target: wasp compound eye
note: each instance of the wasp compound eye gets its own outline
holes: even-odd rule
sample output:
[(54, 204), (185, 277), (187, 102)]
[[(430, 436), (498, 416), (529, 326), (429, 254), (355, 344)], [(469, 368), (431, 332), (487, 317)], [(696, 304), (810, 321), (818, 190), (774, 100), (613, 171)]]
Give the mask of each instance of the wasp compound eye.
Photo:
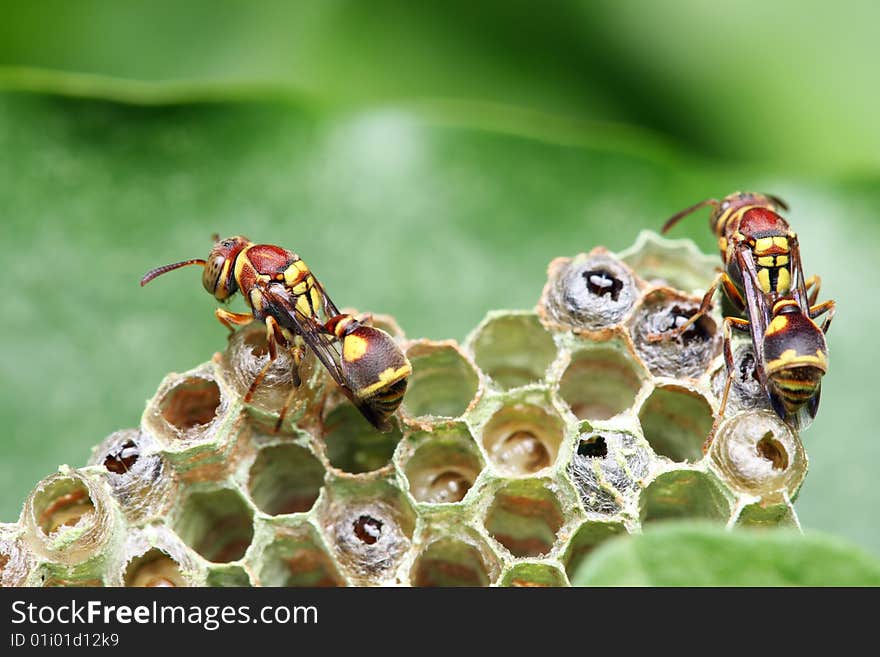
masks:
[(544, 290), (539, 308), (543, 319), (558, 325), (593, 331), (611, 327), (623, 321), (635, 303), (638, 291), (634, 277), (626, 266), (607, 252), (597, 250), (589, 254), (583, 254), (572, 259), (558, 259), (551, 263), (548, 282)]
[(214, 255), (206, 264), (203, 274), (203, 286), (209, 293), (216, 296), (217, 291), (222, 285), (221, 277), (223, 273), (224, 265), (227, 259), (225, 255)]

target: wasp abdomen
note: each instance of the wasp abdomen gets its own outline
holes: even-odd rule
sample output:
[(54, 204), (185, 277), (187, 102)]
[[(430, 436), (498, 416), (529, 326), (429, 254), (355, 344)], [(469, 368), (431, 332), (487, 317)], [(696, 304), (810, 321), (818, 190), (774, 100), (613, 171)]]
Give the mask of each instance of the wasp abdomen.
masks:
[(359, 325), (344, 335), (342, 342), (342, 369), (348, 378), (356, 396), (363, 399), (374, 397), (409, 376), (412, 371), (410, 363), (399, 347), (389, 335), (380, 329), (363, 325)]

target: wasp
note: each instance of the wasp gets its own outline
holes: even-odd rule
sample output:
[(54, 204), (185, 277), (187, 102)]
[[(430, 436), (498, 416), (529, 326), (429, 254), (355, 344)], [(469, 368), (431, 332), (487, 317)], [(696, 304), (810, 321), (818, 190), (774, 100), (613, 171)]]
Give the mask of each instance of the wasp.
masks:
[[(765, 391), (774, 410), (781, 418), (797, 428), (805, 428), (817, 414), (821, 390), (821, 380), (828, 368), (828, 350), (825, 336), (830, 326), (836, 306), (831, 300), (817, 305), (809, 306), (806, 290), (799, 268), (795, 267), (793, 271), (798, 282), (789, 294), (777, 297), (761, 293), (759, 271), (743, 247), (734, 256), (743, 273), (742, 279), (748, 319), (724, 317), (724, 350), (728, 374), (721, 405), (724, 409), (735, 366), (731, 349), (731, 329), (750, 333), (755, 357), (755, 376)], [(820, 328), (814, 321), (823, 314), (827, 315)]]
[(245, 397), (247, 403), (277, 357), (279, 348), (288, 350), (294, 361), (294, 387), (280, 412), (275, 429), (280, 429), (296, 388), (300, 383), (298, 369), (303, 356), (303, 344), (314, 353), (346, 396), (372, 425), (381, 431), (391, 430), (390, 419), (401, 403), (412, 368), (404, 353), (389, 334), (368, 324), (368, 320), (340, 312), (303, 260), (295, 253), (274, 245), (253, 243), (241, 235), (221, 240), (215, 235), (215, 243), (207, 259), (192, 259), (158, 267), (146, 273), (140, 281), (141, 286), (170, 271), (192, 265), (203, 266), (202, 282), (206, 291), (225, 304), (236, 292), (241, 292), (251, 312), (235, 313), (223, 308), (214, 309), (217, 319), (232, 332), (238, 327), (257, 321), (265, 323), (269, 359), (254, 379)]
[[(751, 333), (756, 362), (756, 375), (767, 393), (773, 408), (783, 418), (801, 427), (808, 421), (800, 412), (805, 409), (809, 418), (814, 418), (818, 408), (821, 378), (827, 370), (827, 348), (825, 336), (834, 314), (835, 302), (830, 300), (817, 305), (821, 281), (817, 275), (804, 280), (798, 237), (779, 212), (788, 210), (787, 204), (776, 196), (751, 192), (736, 192), (721, 200), (707, 199), (685, 209), (668, 219), (660, 232), (666, 233), (683, 218), (706, 206), (711, 206), (710, 227), (717, 239), (723, 267), (702, 300), (697, 312), (673, 330), (651, 339), (663, 339), (680, 335), (709, 310), (719, 284), (732, 304), (749, 319), (725, 317), (725, 354), (729, 374), (734, 371), (730, 354), (730, 329)], [(821, 330), (813, 320), (826, 313)], [(722, 408), (726, 399), (732, 374), (728, 378)]]

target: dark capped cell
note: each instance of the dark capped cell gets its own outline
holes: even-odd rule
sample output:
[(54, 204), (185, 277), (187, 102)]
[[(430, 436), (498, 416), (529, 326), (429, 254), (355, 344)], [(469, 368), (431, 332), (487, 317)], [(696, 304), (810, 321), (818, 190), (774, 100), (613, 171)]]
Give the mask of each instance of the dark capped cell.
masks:
[[(656, 318), (656, 325), (660, 332), (666, 332), (675, 331), (686, 325), (696, 313), (696, 309), (675, 304), (665, 313), (659, 313)], [(694, 322), (683, 331), (680, 337), (681, 341), (686, 345), (694, 341), (704, 342), (712, 338), (715, 332), (714, 324), (704, 316)]]
[(106, 480), (111, 492), (129, 521), (139, 523), (148, 518), (161, 518), (174, 501), (176, 489), (175, 478), (159, 450), (157, 441), (151, 434), (135, 429), (125, 429), (113, 433), (93, 449), (88, 465), (103, 467), (109, 473)]
[(104, 460), (104, 467), (109, 471), (115, 474), (123, 474), (130, 471), (137, 461), (140, 455), (140, 449), (133, 441), (129, 440), (124, 443), (116, 447), (108, 452)]
[(588, 433), (581, 436), (576, 450), (568, 466), (567, 472), (578, 491), (587, 511), (606, 514), (616, 514), (622, 507), (626, 495), (639, 488), (642, 480), (649, 473), (650, 455), (646, 446), (630, 433), (605, 431), (601, 433)]
[(381, 536), (383, 523), (380, 521), (368, 515), (360, 515), (353, 523), (353, 530), (356, 537), (362, 542), (368, 545), (372, 545), (376, 543)]
[(543, 319), (553, 323), (592, 331), (612, 326), (622, 321), (635, 303), (639, 292), (635, 279), (627, 267), (605, 250), (596, 250), (588, 254), (582, 254), (572, 259), (560, 258), (550, 264), (548, 280), (538, 308)]
[(596, 269), (583, 272), (582, 276), (586, 282), (587, 288), (591, 293), (597, 296), (610, 296), (612, 301), (618, 301), (620, 293), (624, 286), (624, 282), (606, 269)]
[(663, 288), (647, 294), (644, 302), (634, 315), (631, 324), (633, 342), (639, 355), (654, 375), (661, 376), (699, 378), (721, 351), (721, 333), (714, 319), (705, 314), (680, 333), (675, 332), (689, 321), (699, 308), (699, 301), (682, 295), (670, 289)]
[(327, 492), (317, 510), (317, 522), (325, 533), (329, 547), (337, 563), (353, 583), (364, 585), (387, 583), (396, 576), (396, 570), (409, 550), (416, 522), (416, 515), (405, 495), (388, 480), (357, 480), (347, 478), (329, 480)]
[(607, 456), (608, 450), (606, 442), (604, 437), (600, 435), (589, 438), (582, 439), (579, 443), (577, 453), (580, 456), (590, 458), (603, 458)]

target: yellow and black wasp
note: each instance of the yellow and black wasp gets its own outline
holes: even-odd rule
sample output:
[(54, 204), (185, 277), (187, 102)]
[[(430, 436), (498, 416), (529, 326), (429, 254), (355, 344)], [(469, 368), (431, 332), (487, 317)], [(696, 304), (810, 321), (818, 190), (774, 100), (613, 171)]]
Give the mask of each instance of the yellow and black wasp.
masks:
[[(296, 254), (274, 245), (252, 243), (242, 235), (216, 241), (207, 260), (193, 259), (159, 267), (148, 272), (141, 280), (142, 287), (158, 276), (183, 266), (198, 265), (204, 267), (202, 282), (205, 289), (219, 301), (225, 301), (240, 290), (252, 313), (234, 313), (220, 307), (214, 310), (218, 320), (232, 331), (254, 321), (265, 322), (269, 354), (269, 360), (254, 380), (245, 398), (248, 403), (276, 357), (278, 347), (289, 350), (295, 362), (294, 383), (299, 386), (298, 366), (302, 358), (301, 345), (305, 345), (315, 354), (344, 393), (371, 424), (383, 432), (391, 428), (390, 419), (401, 403), (412, 368), (404, 353), (390, 335), (350, 315), (341, 313), (301, 258)], [(276, 430), (280, 428), (294, 394), (292, 390), (276, 422)]]
[[(772, 406), (779, 416), (797, 427), (805, 427), (816, 415), (820, 399), (821, 381), (828, 368), (828, 354), (825, 336), (835, 312), (835, 302), (831, 300), (816, 304), (821, 282), (818, 276), (804, 279), (798, 237), (779, 213), (788, 207), (779, 197), (749, 192), (737, 192), (720, 200), (708, 199), (683, 210), (667, 220), (662, 230), (664, 234), (681, 219), (702, 207), (711, 206), (710, 226), (718, 241), (724, 267), (704, 297), (698, 311), (680, 326), (655, 338), (662, 339), (681, 334), (709, 310), (719, 282), (730, 302), (747, 318), (725, 317), (725, 357), (729, 373), (722, 406), (726, 399), (734, 369), (730, 343), (730, 329), (751, 333), (755, 356), (755, 375), (765, 390)], [(827, 313), (821, 328), (813, 320)]]

